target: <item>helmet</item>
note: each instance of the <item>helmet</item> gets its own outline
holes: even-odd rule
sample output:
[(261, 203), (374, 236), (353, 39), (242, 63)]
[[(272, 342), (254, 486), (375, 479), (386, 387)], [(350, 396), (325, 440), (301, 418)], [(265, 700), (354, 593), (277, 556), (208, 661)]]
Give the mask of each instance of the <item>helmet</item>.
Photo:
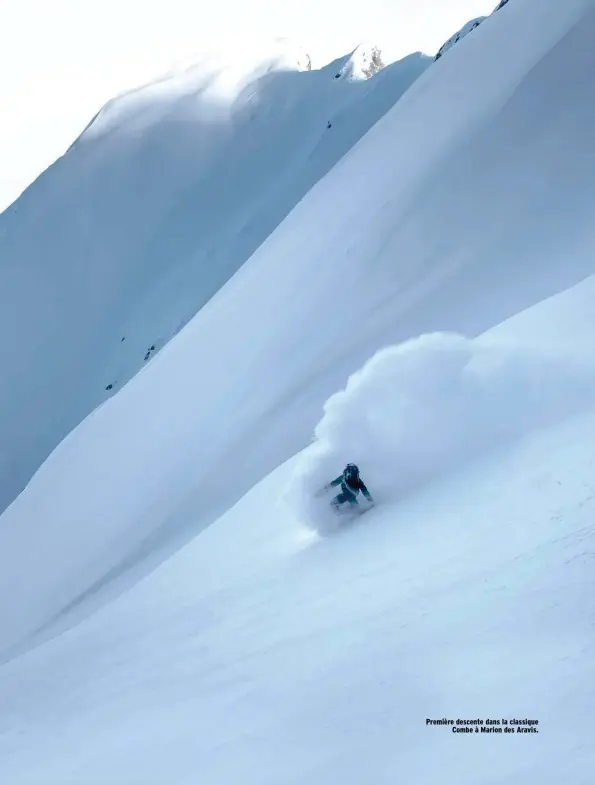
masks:
[(350, 463), (345, 468), (344, 472), (344, 476), (347, 482), (353, 482), (357, 480), (359, 476), (359, 471), (358, 467), (354, 464)]

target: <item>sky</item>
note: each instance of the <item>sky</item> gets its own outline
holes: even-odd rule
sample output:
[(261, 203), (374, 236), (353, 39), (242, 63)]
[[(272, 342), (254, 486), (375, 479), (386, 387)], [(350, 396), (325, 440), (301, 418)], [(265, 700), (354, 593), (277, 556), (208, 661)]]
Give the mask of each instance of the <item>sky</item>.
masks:
[(418, 49), (433, 54), (448, 37), (472, 17), (491, 12), (496, 0), (369, 0), (365, 4), (333, 0), (253, 0), (249, 3), (226, 0), (205, 4), (192, 0), (84, 0), (0, 0), (0, 210), (5, 209), (42, 170), (62, 154), (102, 105), (114, 95), (142, 83), (221, 44), (253, 38), (291, 37), (307, 49), (316, 68), (353, 48), (362, 40), (378, 43), (389, 62)]

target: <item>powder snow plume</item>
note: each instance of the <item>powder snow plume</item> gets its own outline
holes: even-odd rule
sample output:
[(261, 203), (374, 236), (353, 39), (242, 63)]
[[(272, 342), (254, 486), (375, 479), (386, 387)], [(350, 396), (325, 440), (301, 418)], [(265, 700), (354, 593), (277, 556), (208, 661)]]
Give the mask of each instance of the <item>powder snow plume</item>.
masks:
[(508, 344), (468, 339), (456, 334), (435, 333), (381, 350), (349, 379), (345, 389), (333, 395), (325, 404), (323, 417), (315, 430), (315, 442), (303, 453), (285, 496), (300, 522), (322, 534), (337, 528), (338, 522), (328, 505), (333, 494), (319, 496), (324, 485), (339, 475), (348, 461), (357, 463), (366, 484), (377, 501), (395, 500), (417, 486), (461, 465), (484, 452), (543, 425), (553, 422), (594, 403), (595, 364), (586, 357), (548, 355)]

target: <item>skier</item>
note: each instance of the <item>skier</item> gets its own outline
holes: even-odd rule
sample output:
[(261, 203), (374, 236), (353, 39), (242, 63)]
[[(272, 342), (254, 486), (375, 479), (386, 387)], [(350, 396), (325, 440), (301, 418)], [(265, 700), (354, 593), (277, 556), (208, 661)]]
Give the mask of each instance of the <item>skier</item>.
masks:
[(342, 474), (330, 483), (324, 487), (324, 491), (341, 484), (341, 492), (331, 502), (332, 506), (337, 513), (343, 504), (348, 503), (353, 511), (360, 506), (357, 500), (357, 495), (361, 491), (370, 504), (374, 504), (372, 497), (367, 488), (361, 479), (358, 467), (354, 464), (349, 463), (345, 468)]

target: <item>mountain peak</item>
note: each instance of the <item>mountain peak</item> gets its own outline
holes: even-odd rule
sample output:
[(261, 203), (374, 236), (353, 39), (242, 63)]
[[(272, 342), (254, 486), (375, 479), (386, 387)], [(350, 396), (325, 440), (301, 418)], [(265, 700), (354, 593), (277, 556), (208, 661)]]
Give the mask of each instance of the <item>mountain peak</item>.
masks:
[(344, 79), (350, 81), (366, 80), (370, 78), (380, 70), (385, 67), (382, 57), (381, 51), (378, 46), (365, 43), (361, 43), (348, 57), (340, 70), (335, 76), (336, 79)]

